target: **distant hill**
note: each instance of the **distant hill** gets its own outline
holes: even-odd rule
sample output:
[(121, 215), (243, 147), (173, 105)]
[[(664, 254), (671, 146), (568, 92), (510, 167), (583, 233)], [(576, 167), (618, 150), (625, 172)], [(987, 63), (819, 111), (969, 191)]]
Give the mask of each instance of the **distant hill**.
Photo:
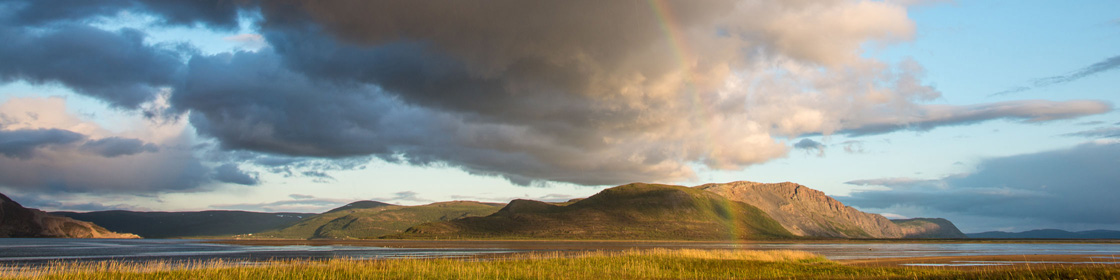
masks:
[(417, 206), (401, 206), (372, 201), (359, 201), (316, 215), (304, 219), (290, 226), (275, 230), (260, 232), (253, 235), (254, 238), (311, 239), (351, 239), (374, 238), (390, 234), (397, 234), (412, 226), (433, 221), (446, 221), (460, 218), (490, 215), (502, 208), (503, 204), (460, 201), (442, 202)]
[(911, 219), (902, 219), (890, 220), (894, 223), (898, 225), (901, 229), (905, 238), (969, 238), (965, 234), (960, 231), (955, 225), (946, 219), (940, 218), (913, 218)]
[(711, 192), (680, 186), (634, 183), (606, 189), (588, 198), (560, 205), (530, 200), (514, 200), (493, 215), (422, 224), (408, 229), (405, 233), (391, 237), (408, 238), (500, 238), (520, 239), (543, 238), (573, 239), (725, 240), (794, 238), (792, 234), (758, 208), (745, 203), (733, 201)]
[(90, 222), (101, 225), (110, 230), (122, 232), (131, 232), (146, 238), (170, 238), (227, 236), (252, 233), (280, 228), (293, 224), (301, 219), (315, 215), (308, 213), (269, 213), (238, 211), (161, 212), (141, 212), (114, 210), (79, 213), (75, 212), (53, 212), (52, 214), (69, 217), (78, 220)]
[(722, 184), (704, 184), (696, 188), (719, 194), (732, 200), (743, 202), (757, 207), (769, 215), (792, 233), (802, 236), (813, 237), (857, 238), (965, 238), (952, 223), (943, 219), (937, 221), (927, 220), (917, 220), (900, 224), (877, 214), (866, 213), (845, 205), (821, 192), (796, 183), (762, 183), (742, 181)]
[(1006, 239), (1120, 239), (1120, 231), (1108, 230), (1094, 230), (1074, 232), (1056, 229), (1040, 229), (1021, 232), (1013, 232), (993, 231), (978, 233), (970, 233), (966, 235), (971, 238)]
[(78, 221), (70, 218), (48, 214), (37, 209), (26, 208), (0, 193), (0, 237), (42, 237), (65, 238), (139, 238), (133, 234), (113, 232), (90, 222)]

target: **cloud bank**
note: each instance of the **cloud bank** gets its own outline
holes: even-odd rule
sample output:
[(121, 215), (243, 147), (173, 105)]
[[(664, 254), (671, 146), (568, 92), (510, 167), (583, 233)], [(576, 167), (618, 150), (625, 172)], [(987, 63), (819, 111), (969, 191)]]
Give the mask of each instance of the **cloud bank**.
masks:
[[(968, 215), (986, 218), (990, 221), (1008, 219), (1018, 220), (1041, 227), (1065, 226), (1071, 224), (1094, 225), (1090, 228), (1114, 228), (1120, 221), (1120, 205), (1116, 204), (1120, 197), (1115, 187), (1120, 186), (1120, 144), (1112, 140), (1084, 144), (1068, 149), (997, 158), (986, 159), (978, 165), (975, 172), (931, 180), (904, 178), (892, 178), (852, 181), (847, 184), (862, 186), (884, 186), (889, 190), (869, 190), (853, 192), (849, 197), (837, 197), (844, 202), (858, 207), (882, 209), (895, 208), (914, 208), (956, 215)], [(985, 225), (965, 225), (975, 228)]]
[[(557, 2), (495, 1), (409, 2), (391, 1), (84, 1), (80, 4), (52, 6), (54, 2), (7, 0), (0, 31), (13, 42), (0, 47), (0, 80), (62, 85), (125, 110), (139, 110), (166, 95), (168, 119), (181, 115), (200, 136), (213, 140), (225, 151), (329, 159), (368, 157), (413, 164), (448, 164), (476, 174), (501, 176), (521, 185), (544, 180), (602, 186), (637, 181), (677, 181), (695, 178), (693, 163), (720, 170), (732, 170), (786, 156), (791, 148), (785, 139), (822, 134), (868, 135), (903, 130), (922, 130), (1001, 119), (1035, 123), (1109, 112), (1113, 105), (1093, 100), (1065, 101), (1030, 100), (960, 106), (927, 104), (941, 97), (938, 91), (922, 82), (923, 68), (912, 60), (893, 64), (861, 56), (863, 44), (905, 41), (914, 36), (914, 27), (902, 2), (864, 1), (604, 1), (580, 0)], [(200, 54), (188, 45), (146, 45), (142, 29), (102, 30), (87, 23), (111, 19), (123, 11), (156, 17), (155, 25), (231, 30), (244, 12), (259, 13), (259, 33), (266, 46), (251, 52)], [(226, 166), (217, 181), (254, 183)], [(137, 152), (123, 147), (105, 154)], [(170, 154), (165, 150), (131, 155)]]

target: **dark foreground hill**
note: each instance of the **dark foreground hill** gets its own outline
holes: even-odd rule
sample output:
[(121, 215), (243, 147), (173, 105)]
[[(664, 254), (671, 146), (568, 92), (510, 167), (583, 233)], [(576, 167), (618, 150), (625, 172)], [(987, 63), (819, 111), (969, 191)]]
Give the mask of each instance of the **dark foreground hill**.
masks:
[(133, 234), (113, 232), (90, 222), (79, 221), (66, 217), (52, 215), (37, 209), (26, 208), (0, 193), (0, 237), (45, 237), (68, 238), (139, 238)]
[(351, 239), (374, 238), (390, 234), (397, 234), (412, 226), (433, 221), (447, 221), (460, 218), (490, 215), (499, 210), (504, 204), (474, 202), (475, 201), (454, 201), (415, 206), (401, 206), (372, 201), (359, 201), (301, 220), (295, 224), (284, 228), (254, 234), (254, 238), (313, 239)]
[(528, 200), (514, 200), (495, 214), (484, 217), (475, 217), (418, 225), (395, 237), (406, 238), (443, 238), (578, 239), (646, 239), (675, 240), (725, 240), (794, 238), (792, 234), (758, 208), (745, 203), (733, 201), (713, 193), (689, 187), (636, 183), (606, 189), (593, 196), (563, 206), (544, 202)]
[(1106, 230), (1096, 230), (1073, 232), (1056, 229), (1040, 229), (1021, 232), (1012, 232), (994, 231), (978, 233), (972, 233), (966, 235), (971, 238), (1002, 239), (1120, 239), (1120, 231)]
[(53, 212), (52, 214), (69, 217), (78, 220), (90, 222), (103, 226), (109, 230), (134, 233), (145, 238), (173, 238), (227, 236), (253, 233), (280, 228), (293, 224), (303, 218), (315, 215), (308, 213), (268, 213), (237, 211), (164, 212), (141, 212), (114, 210), (81, 213), (73, 212)]

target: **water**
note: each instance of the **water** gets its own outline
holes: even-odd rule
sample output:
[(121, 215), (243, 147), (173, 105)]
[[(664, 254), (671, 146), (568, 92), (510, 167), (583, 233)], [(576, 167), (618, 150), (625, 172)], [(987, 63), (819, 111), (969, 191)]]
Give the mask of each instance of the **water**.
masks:
[(301, 245), (279, 246), (254, 246), (210, 243), (206, 240), (146, 239), (50, 239), (0, 238), (0, 264), (26, 264), (45, 263), (51, 261), (90, 261), (113, 260), (138, 261), (155, 260), (185, 261), (192, 260), (228, 260), (257, 261), (295, 259), (324, 259), (339, 258), (362, 259), (389, 258), (443, 257), (465, 257), (483, 254), (498, 254), (520, 252), (519, 250), (492, 249), (430, 248), (419, 249), (354, 246), (313, 246)]
[(504, 253), (588, 250), (611, 250), (663, 248), (770, 250), (793, 250), (813, 252), (834, 260), (907, 257), (999, 255), (1098, 255), (1116, 259), (1120, 254), (1120, 244), (1112, 243), (1101, 244), (1021, 243), (732, 243), (710, 242), (611, 242), (517, 241), (361, 241), (324, 242), (321, 246), (299, 245), (269, 246), (213, 243), (207, 240), (145, 239), (135, 240), (89, 239), (13, 239), (0, 239), (0, 264), (32, 264), (58, 260), (75, 261), (123, 260), (128, 261), (165, 260), (175, 261), (190, 260), (227, 260), (258, 261), (284, 259), (321, 259), (342, 258), (359, 259), (437, 257), (466, 257)]

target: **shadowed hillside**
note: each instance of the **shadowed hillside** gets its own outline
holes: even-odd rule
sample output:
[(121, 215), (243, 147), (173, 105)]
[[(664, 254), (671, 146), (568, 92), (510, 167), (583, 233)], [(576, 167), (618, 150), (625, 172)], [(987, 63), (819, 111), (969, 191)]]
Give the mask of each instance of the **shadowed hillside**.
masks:
[(269, 213), (238, 211), (161, 212), (142, 212), (114, 210), (81, 213), (71, 212), (53, 212), (52, 214), (60, 215), (101, 225), (110, 230), (122, 232), (131, 232), (146, 238), (171, 238), (225, 236), (258, 232), (279, 228), (293, 224), (303, 218), (313, 215), (309, 213)]
[(493, 215), (424, 224), (409, 229), (403, 234), (392, 237), (413, 238), (493, 238), (622, 239), (705, 240), (791, 238), (792, 234), (760, 210), (747, 204), (732, 201), (710, 192), (679, 186), (634, 183), (604, 190), (596, 195), (562, 206), (532, 200), (515, 200)]
[(333, 239), (374, 238), (389, 234), (396, 234), (412, 226), (428, 222), (449, 220), (466, 217), (489, 215), (500, 209), (502, 204), (461, 201), (442, 202), (417, 206), (400, 206), (371, 201), (359, 201), (324, 213), (306, 218), (291, 226), (276, 230), (257, 233), (253, 237), (260, 238), (307, 239), (326, 238)]
[(45, 237), (68, 238), (139, 238), (133, 234), (113, 232), (90, 222), (79, 221), (66, 217), (52, 215), (37, 209), (26, 208), (0, 193), (0, 237)]

